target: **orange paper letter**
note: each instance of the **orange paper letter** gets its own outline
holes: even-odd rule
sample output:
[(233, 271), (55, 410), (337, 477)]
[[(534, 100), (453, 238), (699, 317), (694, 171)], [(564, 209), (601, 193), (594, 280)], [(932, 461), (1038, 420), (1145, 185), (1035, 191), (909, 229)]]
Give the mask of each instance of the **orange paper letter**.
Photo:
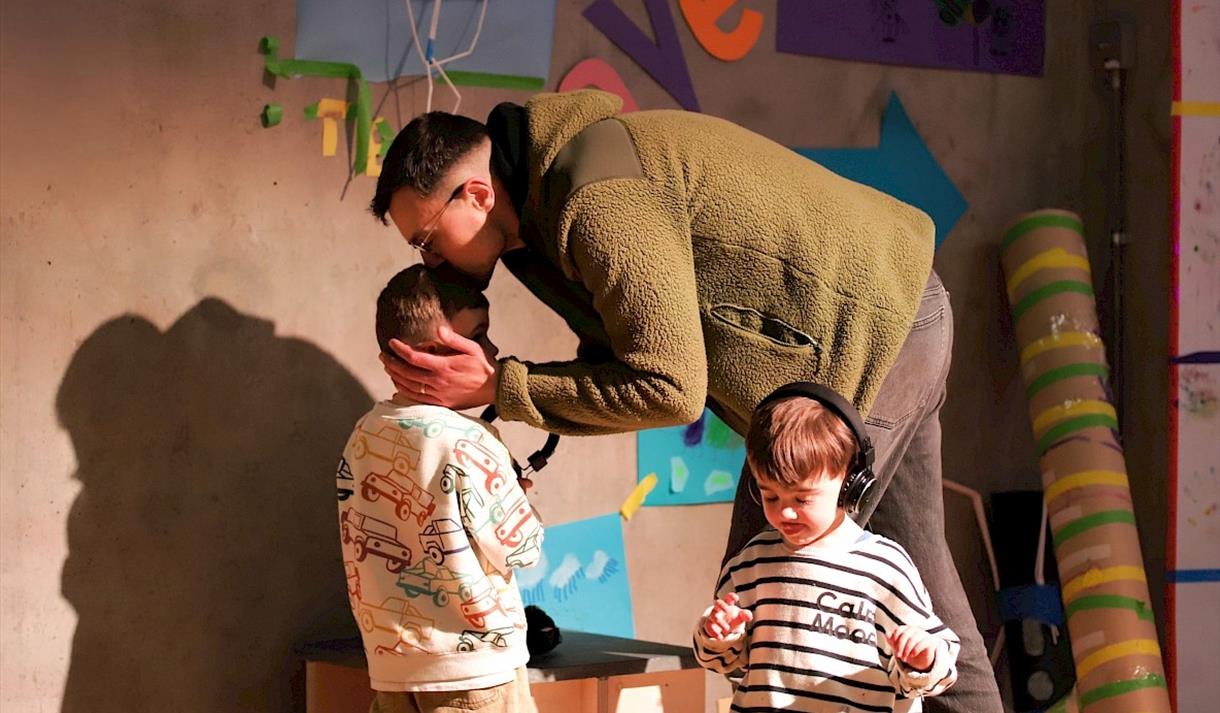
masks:
[(761, 33), (763, 18), (761, 13), (748, 9), (743, 9), (738, 25), (730, 32), (722, 31), (716, 22), (739, 0), (679, 0), (680, 7), (689, 27), (699, 42), (709, 54), (724, 61), (737, 61), (744, 57), (755, 45)]

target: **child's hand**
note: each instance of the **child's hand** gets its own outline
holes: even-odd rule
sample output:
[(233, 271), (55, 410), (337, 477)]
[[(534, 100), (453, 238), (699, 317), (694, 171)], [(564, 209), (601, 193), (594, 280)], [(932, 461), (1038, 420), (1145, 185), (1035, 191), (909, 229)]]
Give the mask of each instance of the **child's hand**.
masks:
[(930, 670), (935, 660), (936, 651), (939, 640), (924, 630), (915, 626), (905, 625), (896, 629), (887, 637), (895, 656), (912, 669), (923, 672)]
[(743, 631), (746, 623), (752, 621), (752, 613), (748, 610), (737, 606), (740, 598), (734, 593), (729, 593), (722, 599), (717, 600), (714, 604), (704, 623), (705, 634), (711, 638), (720, 640)]

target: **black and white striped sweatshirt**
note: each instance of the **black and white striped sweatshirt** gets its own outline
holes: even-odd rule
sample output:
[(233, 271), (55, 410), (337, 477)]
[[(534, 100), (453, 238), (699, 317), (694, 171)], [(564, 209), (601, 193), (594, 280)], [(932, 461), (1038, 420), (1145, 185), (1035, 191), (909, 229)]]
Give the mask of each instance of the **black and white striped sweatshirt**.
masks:
[[(751, 540), (722, 570), (715, 594), (717, 599), (735, 591), (742, 607), (750, 610), (754, 617), (742, 635), (719, 641), (705, 636), (701, 618), (694, 635), (695, 655), (704, 668), (732, 676), (737, 683), (731, 711), (745, 713), (780, 710), (813, 713), (881, 713), (922, 711), (922, 697), (939, 694), (955, 682), (960, 639), (934, 614), (928, 594), (911, 559), (899, 544), (870, 532), (842, 550), (790, 549), (776, 530), (768, 528)], [(916, 672), (893, 656), (886, 634), (905, 624), (921, 627), (943, 642), (929, 672)]]

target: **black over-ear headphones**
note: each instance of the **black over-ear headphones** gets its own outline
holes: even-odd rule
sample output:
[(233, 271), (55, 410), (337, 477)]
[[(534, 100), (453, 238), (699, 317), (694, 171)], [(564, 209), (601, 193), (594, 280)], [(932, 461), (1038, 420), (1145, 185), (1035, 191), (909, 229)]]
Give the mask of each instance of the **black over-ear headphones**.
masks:
[(875, 455), (872, 443), (865, 430), (863, 421), (854, 406), (831, 388), (810, 382), (795, 382), (778, 388), (760, 402), (757, 408), (784, 398), (801, 397), (816, 401), (836, 415), (846, 424), (857, 442), (857, 453), (846, 475), (840, 491), (838, 503), (849, 515), (856, 515), (865, 504), (876, 482), (872, 467)]
[[(514, 458), (512, 464), (518, 478), (539, 471), (547, 464), (550, 457), (554, 454), (560, 438), (558, 434), (549, 433), (543, 446), (527, 458), (527, 465), (524, 471)], [(487, 406), (480, 416), (482, 420), (490, 423), (496, 419), (498, 415), (495, 404)]]

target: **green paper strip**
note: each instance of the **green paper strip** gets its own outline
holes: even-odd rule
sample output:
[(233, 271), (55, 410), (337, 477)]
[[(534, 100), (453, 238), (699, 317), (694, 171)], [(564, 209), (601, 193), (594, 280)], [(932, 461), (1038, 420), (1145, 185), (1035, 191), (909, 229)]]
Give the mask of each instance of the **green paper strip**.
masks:
[(486, 73), (458, 71), (446, 71), (446, 74), (454, 85), (465, 86), (473, 86), (504, 89), (530, 91), (539, 91), (545, 88), (545, 79), (537, 77)]
[(1135, 518), (1132, 510), (1109, 510), (1091, 514), (1074, 521), (1053, 534), (1053, 539), (1056, 549), (1070, 539), (1087, 531), (1101, 526), (1118, 523), (1135, 525)]
[(1049, 448), (1066, 435), (1077, 431), (1095, 427), (1106, 427), (1117, 431), (1119, 426), (1115, 418), (1106, 414), (1091, 414), (1064, 421), (1047, 430), (1039, 440), (1037, 445), (1040, 456), (1045, 454)]
[(1128, 609), (1134, 611), (1139, 618), (1148, 621), (1153, 621), (1153, 614), (1147, 603), (1135, 598), (1118, 595), (1090, 595), (1077, 598), (1066, 607), (1067, 618), (1071, 618), (1075, 614), (1086, 610), (1105, 609)]
[(1161, 675), (1154, 673), (1148, 673), (1139, 677), (1104, 685), (1083, 693), (1079, 697), (1082, 708), (1102, 700), (1118, 696), (1138, 690), (1149, 688), (1167, 688), (1166, 680)]
[(1071, 378), (1086, 376), (1095, 376), (1103, 380), (1108, 379), (1108, 369), (1106, 365), (1094, 362), (1083, 362), (1067, 365), (1050, 370), (1038, 376), (1026, 387), (1026, 395), (1029, 400), (1039, 391), (1056, 382)]
[(383, 120), (376, 124), (376, 128), (379, 136), (380, 146), (378, 153), (378, 158), (384, 158), (390, 146), (396, 135), (394, 131), (387, 121)]
[(363, 79), (361, 71), (356, 65), (348, 63), (278, 58), (279, 40), (272, 36), (264, 36), (260, 43), (260, 50), (265, 56), (265, 67), (268, 72), (276, 76), (290, 78), (301, 76), (311, 76), (335, 78), (344, 78), (355, 82), (357, 86), (356, 119), (356, 144), (352, 171), (356, 174), (364, 174), (367, 169), (371, 119), (371, 95), (367, 82)]
[(1020, 222), (1015, 225), (1007, 232), (1002, 240), (1001, 253), (1024, 235), (1033, 230), (1049, 227), (1058, 227), (1071, 229), (1083, 236), (1083, 224), (1079, 219), (1064, 215), (1052, 214), (1048, 215), (1037, 215)]
[(1018, 320), (1032, 307), (1043, 300), (1054, 295), (1066, 293), (1077, 293), (1093, 298), (1094, 294), (1092, 286), (1084, 282), (1073, 280), (1064, 280), (1050, 283), (1030, 292), (1021, 299), (1013, 308), (1014, 319)]
[(273, 103), (264, 106), (261, 116), (261, 123), (264, 128), (269, 128), (277, 125), (282, 121), (283, 115), (283, 109), (281, 105)]

